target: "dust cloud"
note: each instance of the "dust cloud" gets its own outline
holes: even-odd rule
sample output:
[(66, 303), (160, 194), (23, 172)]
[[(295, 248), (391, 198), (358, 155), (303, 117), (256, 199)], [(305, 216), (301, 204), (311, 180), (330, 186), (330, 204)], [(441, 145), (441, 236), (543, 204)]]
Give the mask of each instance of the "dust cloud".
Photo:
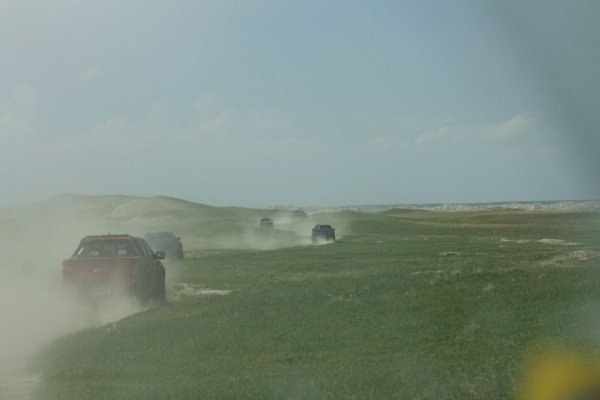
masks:
[(31, 357), (45, 345), (55, 339), (78, 330), (108, 323), (142, 310), (141, 306), (132, 298), (113, 298), (106, 302), (93, 304), (81, 301), (80, 297), (63, 287), (61, 263), (63, 259), (70, 257), (82, 237), (88, 234), (108, 232), (110, 224), (100, 218), (36, 208), (15, 210), (0, 209), (0, 216), (0, 292), (0, 399), (29, 399), (38, 379), (27, 372), (27, 364)]
[(31, 390), (22, 386), (35, 385), (35, 379), (31, 379), (26, 369), (28, 360), (40, 349), (54, 339), (81, 329), (102, 325), (142, 310), (138, 302), (129, 298), (112, 298), (100, 303), (81, 302), (76, 294), (65, 290), (60, 279), (59, 269), (32, 271), (30, 266), (3, 266), (2, 271), (3, 278), (0, 284), (0, 313), (2, 324), (0, 331), (0, 398), (27, 399)]

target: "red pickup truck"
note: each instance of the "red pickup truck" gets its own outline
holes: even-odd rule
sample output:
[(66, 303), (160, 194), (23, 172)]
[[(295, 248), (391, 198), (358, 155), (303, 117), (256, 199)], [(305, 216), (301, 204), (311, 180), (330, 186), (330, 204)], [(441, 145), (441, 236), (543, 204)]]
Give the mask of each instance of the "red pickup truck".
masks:
[(133, 294), (142, 301), (153, 300), (163, 304), (166, 298), (165, 285), (165, 268), (161, 261), (164, 257), (164, 253), (160, 252), (154, 253), (145, 239), (124, 234), (112, 235), (104, 235), (88, 236), (83, 238), (71, 258), (64, 260), (62, 264), (63, 281), (87, 295), (108, 295), (122, 293)]

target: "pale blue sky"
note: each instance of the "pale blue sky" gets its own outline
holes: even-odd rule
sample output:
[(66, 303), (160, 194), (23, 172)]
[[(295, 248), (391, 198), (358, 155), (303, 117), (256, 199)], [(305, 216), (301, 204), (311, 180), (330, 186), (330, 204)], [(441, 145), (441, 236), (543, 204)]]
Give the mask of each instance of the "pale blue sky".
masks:
[(310, 1), (246, 1), (0, 0), (0, 206), (31, 202), (63, 192), (95, 194), (166, 195), (217, 205), (321, 204), (477, 202), (600, 198), (597, 182), (600, 116), (600, 1)]

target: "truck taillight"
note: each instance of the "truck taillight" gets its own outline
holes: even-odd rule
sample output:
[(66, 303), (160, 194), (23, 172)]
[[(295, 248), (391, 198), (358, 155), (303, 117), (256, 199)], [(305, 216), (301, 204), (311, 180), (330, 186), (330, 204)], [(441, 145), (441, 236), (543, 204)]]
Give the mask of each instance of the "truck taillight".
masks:
[(64, 265), (63, 264), (62, 271), (62, 276), (63, 280), (67, 279), (71, 276), (73, 275), (72, 270), (66, 266)]
[(135, 284), (137, 280), (138, 266), (137, 264), (131, 264), (129, 268), (129, 279), (128, 279), (130, 284)]

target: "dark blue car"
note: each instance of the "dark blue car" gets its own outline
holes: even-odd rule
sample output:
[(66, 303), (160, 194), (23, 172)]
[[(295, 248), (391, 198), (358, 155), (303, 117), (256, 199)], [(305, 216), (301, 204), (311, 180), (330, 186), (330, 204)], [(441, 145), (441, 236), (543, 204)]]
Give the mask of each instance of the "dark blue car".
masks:
[(312, 230), (312, 243), (335, 241), (335, 229), (330, 225), (316, 225)]

